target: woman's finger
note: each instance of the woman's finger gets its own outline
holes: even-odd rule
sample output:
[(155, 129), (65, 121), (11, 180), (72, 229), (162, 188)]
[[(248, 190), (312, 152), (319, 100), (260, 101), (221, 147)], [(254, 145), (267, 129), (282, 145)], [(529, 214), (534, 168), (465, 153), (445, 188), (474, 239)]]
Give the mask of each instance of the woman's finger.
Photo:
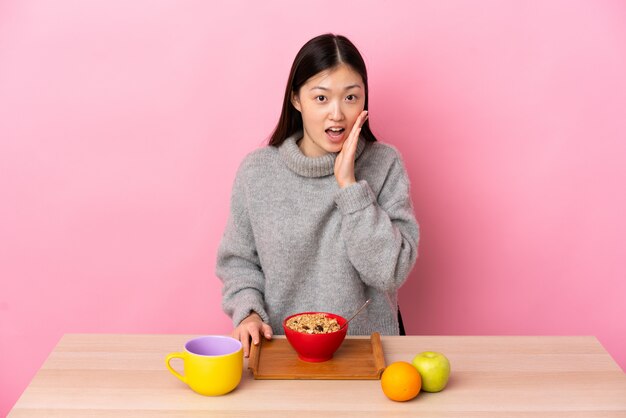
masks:
[(268, 339), (268, 340), (272, 338), (272, 329), (270, 325), (263, 323), (262, 327), (263, 329), (263, 333), (266, 339)]
[(345, 157), (345, 161), (353, 162), (355, 158), (358, 141), (361, 130), (360, 127), (354, 131), (352, 136), (346, 142), (342, 148), (342, 152), (344, 153)]
[(243, 348), (244, 357), (249, 357), (250, 344), (250, 340), (249, 335), (247, 331), (243, 330), (240, 334), (240, 340), (242, 344)]
[(259, 329), (260, 327), (258, 323), (253, 323), (255, 324), (251, 324), (248, 328), (248, 330), (252, 339), (252, 343), (255, 345), (258, 345), (260, 340), (260, 336)]
[(365, 122), (368, 118), (368, 111), (364, 110), (359, 116), (353, 127), (352, 131), (349, 138), (348, 148), (353, 148), (355, 151), (360, 135), (360, 133)]
[(366, 119), (368, 114), (368, 112), (367, 110), (363, 110), (359, 115), (356, 121), (355, 122), (354, 128), (361, 128)]
[(353, 131), (357, 130), (361, 131), (360, 130), (368, 118), (368, 112), (369, 111), (365, 110), (359, 115), (359, 117), (355, 123)]

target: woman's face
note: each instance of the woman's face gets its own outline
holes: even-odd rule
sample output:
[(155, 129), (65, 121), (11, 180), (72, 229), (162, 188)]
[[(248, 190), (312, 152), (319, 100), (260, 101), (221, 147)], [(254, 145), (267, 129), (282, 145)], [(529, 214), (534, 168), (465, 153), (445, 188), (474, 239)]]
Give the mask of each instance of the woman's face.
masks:
[(361, 76), (344, 63), (332, 69), (323, 71), (310, 78), (300, 89), (297, 94), (292, 94), (292, 103), (297, 110), (301, 112), (303, 123), (303, 137), (299, 144), (302, 151), (306, 156), (316, 157), (335, 152), (341, 151), (344, 142), (348, 137), (352, 128), (360, 113), (364, 110), (365, 100), (365, 87)]

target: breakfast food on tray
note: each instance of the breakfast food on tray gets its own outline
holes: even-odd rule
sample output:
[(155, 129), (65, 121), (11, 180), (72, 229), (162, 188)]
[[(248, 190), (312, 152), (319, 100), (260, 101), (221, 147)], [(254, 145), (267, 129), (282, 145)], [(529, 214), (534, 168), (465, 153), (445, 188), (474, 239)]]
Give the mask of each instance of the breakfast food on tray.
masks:
[(286, 324), (292, 330), (303, 333), (312, 334), (325, 334), (338, 331), (340, 327), (336, 319), (335, 318), (331, 318), (322, 313), (317, 313), (315, 314), (303, 314), (295, 316), (289, 319)]

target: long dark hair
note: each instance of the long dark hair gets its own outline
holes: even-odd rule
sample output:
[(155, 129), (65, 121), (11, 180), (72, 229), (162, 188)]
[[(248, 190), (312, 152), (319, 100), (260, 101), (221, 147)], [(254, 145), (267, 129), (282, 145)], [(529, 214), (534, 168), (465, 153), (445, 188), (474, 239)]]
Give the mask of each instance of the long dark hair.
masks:
[[(286, 87), (282, 109), (279, 121), (269, 140), (269, 145), (278, 146), (288, 137), (303, 129), (303, 124), (301, 114), (293, 105), (291, 101), (292, 92), (297, 94), (302, 86), (310, 78), (322, 71), (331, 69), (341, 64), (347, 65), (361, 75), (365, 89), (365, 100), (364, 109), (368, 111), (368, 83), (366, 67), (363, 58), (353, 43), (344, 36), (328, 33), (316, 37), (310, 40), (300, 49), (293, 62)], [(368, 141), (377, 141), (369, 126), (369, 120), (365, 121), (360, 134)]]

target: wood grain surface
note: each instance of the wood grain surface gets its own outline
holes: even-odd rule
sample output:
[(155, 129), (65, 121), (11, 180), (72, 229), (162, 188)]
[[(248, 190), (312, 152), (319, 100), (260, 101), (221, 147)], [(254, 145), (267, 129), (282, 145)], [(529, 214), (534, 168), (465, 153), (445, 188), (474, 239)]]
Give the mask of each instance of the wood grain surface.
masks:
[(299, 359), (295, 351), (286, 339), (261, 340), (259, 346), (252, 345), (248, 367), (252, 372), (255, 379), (296, 379), (347, 380), (379, 379), (385, 367), (384, 355), (379, 333), (373, 333), (369, 339), (347, 337), (332, 359), (324, 362), (306, 362)]
[[(70, 334), (63, 337), (10, 412), (9, 417), (223, 417), (349, 417), (450, 417), (463, 418), (522, 417), (563, 418), (626, 417), (626, 376), (595, 337), (586, 336), (559, 337), (543, 336), (382, 336), (382, 344), (386, 365), (396, 361), (410, 361), (420, 351), (436, 351), (444, 353), (451, 361), (452, 373), (447, 389), (439, 393), (421, 393), (412, 401), (401, 403), (391, 401), (384, 396), (378, 380), (254, 380), (245, 360), (241, 384), (232, 393), (219, 397), (204, 397), (192, 391), (165, 368), (165, 356), (171, 352), (180, 351), (186, 342), (198, 335), (82, 335)], [(173, 361), (173, 366), (182, 372), (182, 362)]]

